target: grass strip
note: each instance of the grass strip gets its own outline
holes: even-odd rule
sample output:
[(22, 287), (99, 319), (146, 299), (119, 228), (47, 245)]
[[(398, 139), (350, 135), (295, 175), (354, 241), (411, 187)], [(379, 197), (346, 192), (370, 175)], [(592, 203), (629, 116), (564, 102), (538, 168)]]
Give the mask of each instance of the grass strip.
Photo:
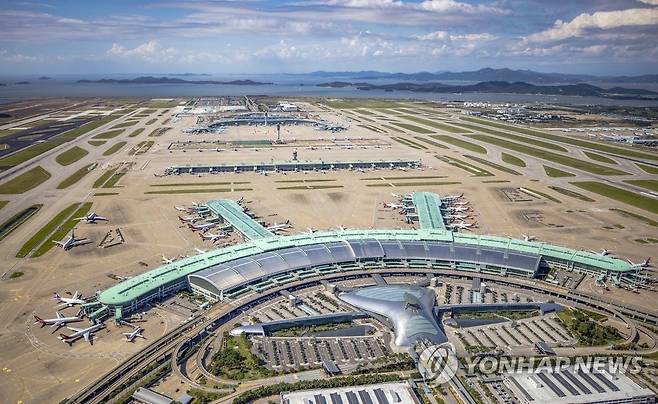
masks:
[(103, 152), (103, 156), (108, 156), (113, 154), (117, 152), (127, 144), (127, 142), (126, 141), (122, 141), (115, 144)]
[(387, 124), (379, 124), (383, 127), (396, 132), (399, 133), (403, 132), (400, 129)]
[(55, 246), (54, 241), (59, 241), (65, 238), (68, 234), (79, 222), (74, 218), (85, 216), (87, 215), (92, 205), (92, 202), (86, 202), (81, 204), (71, 217), (66, 220), (63, 225), (59, 226), (53, 234), (42, 244), (38, 247), (31, 257), (33, 258), (42, 256)]
[(391, 140), (392, 139), (399, 143), (412, 148), (414, 149), (423, 150), (427, 149), (427, 147), (425, 146), (412, 141), (405, 138), (399, 137), (391, 137)]
[(464, 156), (468, 158), (495, 169), (514, 175), (522, 175), (522, 174), (514, 170), (496, 163), (494, 163), (483, 158), (478, 157), (469, 155)]
[(428, 126), (448, 132), (453, 133), (472, 133), (471, 131), (466, 129), (449, 125), (439, 122), (410, 115), (401, 115), (400, 117), (423, 125)]
[(77, 146), (71, 148), (60, 154), (55, 158), (56, 162), (63, 166), (69, 165), (79, 160), (87, 155), (88, 151), (84, 149)]
[(421, 127), (418, 126), (405, 123), (393, 122), (391, 122), (391, 124), (411, 131), (422, 134), (429, 134), (434, 133), (434, 131)]
[(403, 180), (426, 179), (432, 179), (447, 178), (447, 176), (438, 176), (429, 175), (425, 176), (403, 176), (381, 177), (373, 177), (361, 178), (360, 180), (370, 181), (373, 180)]
[(581, 182), (571, 182), (571, 184), (580, 188), (635, 207), (657, 214), (658, 214), (658, 200), (636, 193), (600, 182), (592, 181), (583, 181)]
[(31, 237), (19, 250), (16, 255), (16, 257), (21, 258), (27, 257), (29, 253), (44, 242), (48, 236), (55, 232), (55, 230), (69, 218), (70, 218), (80, 205), (80, 203), (74, 203), (61, 211)]
[(297, 183), (316, 182), (333, 182), (337, 180), (335, 179), (301, 179), (293, 180), (295, 179), (291, 180), (277, 180), (273, 182), (278, 183)]
[(119, 130), (113, 130), (101, 133), (92, 137), (92, 139), (102, 139), (104, 140), (111, 139), (117, 136), (124, 131), (121, 129)]
[(251, 188), (233, 188), (235, 189), (227, 188), (212, 188), (210, 189), (179, 189), (156, 191), (148, 191), (143, 194), (177, 194), (200, 193), (230, 192), (249, 191), (254, 190)]
[(552, 201), (556, 203), (562, 203), (560, 200), (550, 195), (543, 192), (528, 188), (529, 187), (523, 187), (523, 189), (535, 194), (536, 194), (548, 200)]
[(501, 158), (504, 162), (520, 167), (526, 167), (526, 163), (521, 159), (513, 155), (503, 152), (501, 152)]
[(122, 176), (126, 174), (125, 172), (117, 172), (119, 167), (115, 167), (117, 168), (110, 169), (103, 173), (94, 183), (92, 187), (95, 188), (112, 188), (119, 180)]
[(644, 164), (636, 163), (637, 166), (642, 170), (650, 174), (658, 174), (658, 167), (648, 165)]
[(583, 151), (584, 154), (589, 158), (596, 161), (609, 164), (618, 164), (616, 161), (610, 158), (603, 155), (587, 151)]
[(587, 202), (595, 202), (595, 200), (584, 195), (568, 189), (552, 185), (547, 187), (555, 191), (564, 195), (578, 199)]
[(418, 136), (415, 136), (414, 138), (422, 142), (432, 145), (432, 146), (444, 149), (449, 149), (449, 147), (440, 143), (434, 141), (429, 139)]
[(133, 120), (135, 121), (125, 121), (119, 124), (112, 126), (111, 129), (119, 129), (128, 127), (133, 126), (139, 121), (137, 120)]
[(646, 224), (654, 227), (658, 227), (658, 222), (644, 216), (631, 212), (622, 209), (614, 208), (610, 208), (609, 210), (617, 213), (621, 215), (626, 217), (630, 217), (640, 221)]
[(647, 189), (651, 191), (658, 192), (658, 181), (656, 180), (624, 180), (624, 182), (633, 185)]
[(469, 137), (504, 148), (556, 163), (589, 172), (594, 174), (605, 175), (627, 175), (627, 173), (619, 170), (596, 164), (540, 149), (486, 135), (467, 135)]
[(487, 154), (487, 150), (483, 147), (479, 145), (469, 142), (459, 138), (446, 135), (431, 135), (430, 137), (437, 140), (457, 146), (470, 151), (482, 154)]
[(6, 200), (2, 200), (1, 202), (0, 200), (0, 209), (4, 208), (4, 207), (10, 202)]
[(382, 183), (366, 184), (367, 187), (393, 187), (414, 186), (433, 186), (448, 185), (461, 184), (461, 182), (455, 181), (420, 181), (416, 182), (404, 182)]
[(506, 180), (483, 180), (482, 183), (508, 183), (512, 181)]
[(81, 168), (68, 177), (64, 180), (58, 184), (57, 189), (64, 189), (74, 184), (80, 180), (86, 175), (93, 170), (97, 163), (92, 163)]
[(461, 118), (465, 120), (478, 123), (485, 125), (492, 126), (533, 136), (569, 144), (581, 147), (588, 148), (609, 153), (627, 157), (639, 158), (653, 160), (658, 160), (658, 154), (652, 154), (640, 152), (628, 149), (611, 146), (604, 144), (563, 136), (546, 133), (535, 130), (508, 125), (475, 118)]
[(43, 204), (35, 204), (17, 213), (11, 217), (6, 221), (0, 225), (0, 241), (1, 241), (12, 233), (16, 229), (30, 218), (36, 214), (43, 206)]
[(573, 177), (576, 175), (575, 174), (568, 172), (552, 167), (544, 165), (543, 166), (544, 170), (546, 174), (550, 177), (554, 178), (569, 177)]
[(151, 125), (157, 121), (157, 118), (153, 118), (146, 122), (146, 125)]
[(0, 194), (21, 194), (34, 188), (46, 181), (51, 177), (51, 174), (42, 167), (41, 166), (37, 166), (0, 185)]
[(454, 157), (442, 156), (435, 155), (436, 158), (449, 164), (464, 170), (476, 176), (495, 176), (491, 172), (469, 163), (455, 158)]
[(88, 141), (88, 143), (93, 146), (97, 146), (95, 147), (102, 145), (106, 143), (106, 141), (100, 140), (92, 140)]
[(555, 151), (566, 153), (568, 153), (567, 149), (561, 146), (556, 144), (535, 139), (524, 136), (517, 135), (504, 132), (497, 130), (492, 129), (464, 123), (460, 123), (460, 125), (474, 130), (479, 132), (486, 133), (497, 136), (524, 143), (530, 144)]
[(136, 129), (127, 136), (129, 137), (135, 137), (142, 133), (145, 129), (146, 128), (140, 128)]
[(136, 155), (145, 154), (154, 145), (155, 141), (142, 141), (131, 149), (128, 153), (130, 155)]

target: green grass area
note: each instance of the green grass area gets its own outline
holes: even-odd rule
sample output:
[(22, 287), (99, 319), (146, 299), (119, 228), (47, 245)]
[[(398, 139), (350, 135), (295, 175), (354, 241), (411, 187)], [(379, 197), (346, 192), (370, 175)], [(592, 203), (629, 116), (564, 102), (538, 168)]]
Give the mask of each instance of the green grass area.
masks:
[(117, 168), (110, 169), (104, 172), (93, 184), (93, 188), (113, 188), (116, 184), (126, 173), (122, 171), (117, 173), (119, 167), (115, 167)]
[(7, 236), (30, 218), (36, 214), (43, 206), (42, 204), (36, 204), (22, 210), (11, 217), (0, 225), (0, 241), (7, 237)]
[(644, 171), (650, 174), (658, 174), (658, 167), (656, 167), (644, 164), (638, 163), (636, 163), (637, 166)]
[(422, 118), (420, 117), (409, 115), (400, 115), (400, 117), (416, 123), (435, 128), (444, 131), (452, 133), (471, 133), (471, 131), (466, 129), (453, 126), (445, 124), (444, 123)]
[(216, 193), (231, 192), (250, 191), (254, 189), (250, 188), (206, 188), (204, 189), (177, 189), (157, 191), (148, 191), (143, 194), (178, 194), (201, 193)]
[(243, 380), (258, 379), (263, 377), (272, 376), (278, 373), (264, 367), (258, 357), (251, 352), (251, 341), (244, 335), (236, 337), (231, 336), (227, 333), (224, 333), (223, 338), (224, 345), (220, 351), (213, 355), (209, 368), (211, 373), (233, 380)]
[(556, 141), (573, 145), (605, 152), (622, 156), (654, 160), (658, 160), (658, 154), (650, 154), (637, 151), (626, 148), (622, 148), (600, 143), (564, 136), (551, 134), (531, 129), (513, 126), (481, 119), (471, 118), (461, 118), (465, 120), (478, 123), (485, 125), (492, 126), (545, 139)]
[(512, 181), (506, 180), (483, 180), (482, 183), (508, 183)]
[(115, 192), (99, 192), (97, 193), (96, 193), (92, 196), (107, 196), (118, 195), (121, 193)]
[(653, 213), (658, 215), (658, 200), (638, 194), (633, 192), (600, 182), (592, 181), (584, 181), (580, 182), (572, 182), (571, 184), (586, 190), (618, 201)]
[(14, 271), (16, 272), (12, 272), (10, 276), (10, 279), (17, 279), (23, 276), (24, 274), (24, 272), (20, 271)]
[(68, 177), (58, 184), (57, 189), (64, 189), (74, 184), (80, 180), (86, 175), (93, 170), (97, 163), (92, 163), (81, 168)]
[(285, 180), (281, 180), (273, 181), (276, 183), (300, 183), (321, 182), (333, 182), (337, 180), (335, 179), (317, 178), (319, 179), (299, 179)]
[(495, 169), (514, 175), (522, 175), (522, 174), (514, 170), (496, 163), (494, 163), (484, 158), (468, 155), (464, 156), (468, 158)]
[(504, 148), (522, 153), (556, 163), (600, 175), (628, 175), (625, 172), (597, 164), (563, 155), (532, 147), (523, 144), (512, 142), (491, 136), (485, 135), (468, 135), (469, 137)]
[(616, 161), (610, 158), (603, 155), (587, 151), (583, 151), (584, 154), (589, 158), (596, 161), (609, 164), (618, 164)]
[(526, 167), (526, 166), (525, 162), (521, 159), (513, 155), (503, 152), (501, 152), (501, 158), (504, 162), (520, 167)]
[(395, 122), (391, 122), (391, 124), (411, 131), (422, 134), (429, 134), (434, 133), (434, 131), (426, 129), (425, 128), (410, 124), (404, 123)]
[(138, 120), (134, 120), (136, 121), (125, 121), (119, 124), (112, 126), (111, 129), (120, 129), (128, 127), (133, 126), (136, 124), (137, 124)]
[(375, 180), (404, 180), (427, 179), (432, 179), (447, 178), (447, 176), (441, 176), (428, 175), (424, 176), (403, 176), (381, 177), (373, 177), (361, 178), (360, 180), (370, 181)]
[(376, 99), (360, 99), (341, 99), (323, 100), (322, 103), (332, 108), (343, 109), (368, 108), (393, 108), (405, 106), (399, 102)]
[(437, 140), (457, 146), (470, 151), (482, 154), (487, 154), (487, 150), (483, 147), (479, 145), (466, 141), (460, 138), (455, 137), (446, 135), (431, 135), (430, 137)]
[[(231, 185), (233, 182), (205, 182), (201, 183), (192, 182), (188, 183), (177, 183), (155, 184), (151, 184), (148, 186), (155, 187), (171, 187), (192, 186), (206, 186), (227, 185)], [(250, 183), (248, 182), (235, 182), (235, 184), (240, 183), (238, 184)]]
[(651, 191), (658, 192), (658, 180), (624, 180), (624, 182), (633, 185), (647, 189)]
[(354, 111), (361, 114), (370, 115), (375, 115), (375, 113), (369, 110), (365, 109), (357, 109)]
[(11, 135), (18, 132), (17, 130), (9, 129), (3, 129), (5, 130), (0, 130), (0, 138)]
[(55, 158), (56, 162), (63, 166), (69, 165), (77, 161), (86, 156), (89, 152), (86, 150), (77, 146), (71, 148), (60, 154)]
[(119, 130), (113, 130), (101, 133), (92, 137), (92, 139), (100, 139), (104, 140), (111, 139), (117, 136), (123, 132), (123, 128)]
[(556, 186), (549, 186), (547, 187), (561, 194), (581, 200), (587, 202), (595, 202), (595, 200), (584, 195), (568, 189)]
[(292, 186), (278, 187), (275, 189), (284, 190), (309, 190), (326, 189), (343, 188), (343, 186), (341, 185), (301, 185), (297, 186)]
[(412, 148), (415, 149), (422, 150), (427, 149), (427, 147), (423, 145), (405, 138), (401, 137), (396, 137), (392, 136), (391, 139), (399, 143)]
[(414, 139), (426, 143), (435, 147), (441, 148), (444, 149), (449, 149), (449, 147), (447, 146), (432, 140), (419, 136), (415, 136)]
[(605, 319), (605, 316), (589, 311), (567, 307), (562, 311), (558, 313), (558, 317), (561, 321), (572, 334), (577, 337), (580, 345), (589, 346), (601, 346), (613, 344), (622, 341), (623, 337), (614, 327), (600, 324), (601, 321)]
[(625, 217), (629, 217), (637, 220), (643, 222), (643, 223), (654, 227), (658, 227), (658, 222), (644, 216), (631, 212), (621, 209), (616, 208), (612, 208), (609, 210), (617, 213)]
[(457, 159), (453, 157), (444, 156), (440, 156), (436, 155), (435, 157), (440, 160), (466, 171), (476, 176), (494, 176), (494, 174), (482, 168), (464, 161)]
[(383, 130), (371, 125), (362, 124), (356, 125), (358, 126), (367, 129), (376, 133), (385, 133), (387, 132)]
[(88, 123), (42, 142), (36, 143), (9, 156), (0, 159), (0, 172), (20, 164), (44, 153), (67, 142), (75, 139), (95, 129), (112, 121), (118, 117), (110, 116), (102, 119), (96, 120)]
[(151, 125), (157, 121), (157, 118), (153, 118), (155, 119), (151, 119), (145, 123), (147, 124), (145, 125)]
[(402, 182), (384, 183), (366, 184), (367, 187), (393, 187), (414, 186), (431, 186), (450, 185), (461, 184), (461, 182), (453, 181), (416, 181), (412, 182)]
[(93, 146), (97, 146), (95, 147), (102, 145), (106, 143), (106, 141), (100, 140), (92, 140), (88, 141), (88, 143)]
[(401, 129), (398, 128), (387, 124), (379, 124), (383, 127), (398, 133), (400, 133), (402, 132)]
[(108, 156), (113, 154), (117, 152), (127, 144), (127, 142), (126, 141), (122, 141), (115, 144), (103, 152), (103, 156)]
[(142, 141), (131, 149), (129, 152), (129, 155), (137, 155), (144, 154), (149, 151), (151, 147), (155, 144), (155, 141)]
[(46, 181), (51, 177), (50, 173), (40, 166), (37, 166), (0, 185), (0, 194), (21, 194), (34, 188)]
[(127, 136), (129, 137), (135, 137), (142, 133), (145, 129), (146, 128), (140, 128), (136, 129)]
[(85, 202), (80, 205), (70, 218), (57, 228), (53, 234), (42, 244), (38, 247), (31, 257), (38, 257), (43, 255), (55, 246), (54, 241), (58, 241), (64, 239), (79, 222), (74, 218), (85, 216), (88, 214), (92, 204), (91, 202)]
[(562, 203), (560, 200), (550, 195), (543, 192), (532, 189), (525, 187), (523, 188), (548, 200), (550, 200), (556, 203)]
[(634, 241), (640, 244), (656, 244), (658, 243), (658, 239), (648, 237), (646, 238), (642, 238), (634, 239)]
[(573, 177), (576, 175), (575, 174), (568, 172), (552, 167), (544, 165), (543, 166), (544, 170), (548, 176), (553, 178), (568, 177)]
[(15, 257), (22, 258), (28, 256), (28, 254), (38, 247), (66, 221), (71, 217), (78, 217), (72, 215), (77, 211), (80, 206), (80, 203), (74, 203), (60, 212), (52, 219), (32, 236), (21, 248), (17, 253)]
[[(567, 149), (559, 145), (552, 143), (539, 140), (526, 136), (522, 136), (508, 133), (497, 130), (464, 123), (460, 123), (460, 125), (476, 131), (493, 135), (511, 140), (517, 141), (523, 143), (530, 144), (555, 151), (566, 153), (568, 153)], [(467, 119), (466, 117), (461, 119)]]
[(4, 208), (9, 202), (10, 201), (3, 200), (1, 201), (0, 202), (0, 209)]

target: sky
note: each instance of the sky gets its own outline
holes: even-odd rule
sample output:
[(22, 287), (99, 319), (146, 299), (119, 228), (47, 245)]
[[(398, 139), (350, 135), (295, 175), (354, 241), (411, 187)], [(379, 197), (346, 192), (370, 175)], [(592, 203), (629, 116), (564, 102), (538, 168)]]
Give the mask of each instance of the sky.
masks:
[(35, 74), (192, 73), (229, 74), (300, 73), (319, 70), (332, 71), (374, 70), (391, 72), (444, 71), (469, 71), (487, 67), (537, 70), (544, 72), (583, 73), (605, 75), (658, 74), (658, 0), (337, 0), (143, 1), (103, 0), (14, 1), (0, 0), (0, 74)]

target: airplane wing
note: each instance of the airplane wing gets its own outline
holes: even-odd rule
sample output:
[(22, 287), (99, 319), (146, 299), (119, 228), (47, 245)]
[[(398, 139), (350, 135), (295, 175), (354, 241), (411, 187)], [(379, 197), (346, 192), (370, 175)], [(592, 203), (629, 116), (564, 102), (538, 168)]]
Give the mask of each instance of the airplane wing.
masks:
[(57, 241), (53, 240), (53, 244), (54, 243), (59, 246), (62, 247), (64, 247), (64, 243), (60, 241)]
[(68, 327), (67, 325), (67, 329), (72, 330), (70, 331), (78, 332), (83, 331), (83, 329), (72, 327)]
[(63, 317), (63, 316), (60, 312), (56, 312), (56, 315), (58, 319)]
[(83, 336), (85, 340), (85, 341), (90, 342), (91, 333), (88, 331), (84, 333)]

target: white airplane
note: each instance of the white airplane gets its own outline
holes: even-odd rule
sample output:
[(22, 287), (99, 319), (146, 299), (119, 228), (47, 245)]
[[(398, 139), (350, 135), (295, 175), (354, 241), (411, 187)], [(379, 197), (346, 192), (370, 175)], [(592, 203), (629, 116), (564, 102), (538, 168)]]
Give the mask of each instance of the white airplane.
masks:
[(217, 226), (217, 223), (205, 223), (197, 225), (192, 224), (188, 222), (188, 227), (194, 231), (200, 231), (204, 232), (212, 228)]
[(466, 223), (463, 221), (459, 222), (461, 223), (457, 223), (447, 224), (446, 226), (454, 230), (457, 230), (468, 229), (474, 226), (474, 223)]
[(162, 263), (165, 264), (171, 264), (175, 261), (172, 259), (168, 258), (164, 256), (164, 253), (162, 256)]
[(534, 241), (536, 240), (536, 238), (535, 236), (522, 234), (522, 236), (523, 240), (527, 242)]
[(197, 221), (197, 220), (201, 220), (203, 218), (200, 216), (178, 216), (179, 221), (180, 221), (184, 223), (193, 223)]
[(598, 254), (602, 256), (606, 256), (610, 254), (610, 251), (604, 248), (598, 253)]
[(93, 345), (92, 340), (92, 334), (105, 326), (101, 323), (85, 328), (81, 329), (70, 327), (66, 327), (70, 330), (75, 331), (69, 335), (61, 334), (58, 338), (62, 341), (71, 345), (76, 340), (80, 338), (84, 338), (88, 342)]
[(444, 219), (451, 220), (462, 220), (470, 217), (470, 215), (456, 214), (451, 214), (447, 215), (444, 215)]
[(469, 211), (471, 209), (465, 206), (462, 205), (458, 206), (447, 206), (441, 209), (453, 213), (457, 213)]
[(63, 316), (60, 312), (56, 312), (56, 318), (48, 319), (43, 319), (35, 314), (34, 316), (35, 320), (34, 324), (41, 324), (41, 329), (46, 325), (50, 325), (52, 329), (52, 327), (57, 327), (57, 329), (70, 322), (74, 322), (81, 321), (81, 318), (75, 316), (71, 317), (67, 317)]
[(56, 291), (54, 294), (52, 298), (60, 303), (58, 306), (67, 307), (71, 307), (71, 306), (85, 303), (85, 301), (79, 293), (77, 290), (71, 298), (69, 298), (61, 297)]
[(450, 195), (439, 197), (444, 201), (454, 201), (462, 198), (463, 197), (463, 193), (459, 195)]
[(650, 257), (639, 263), (633, 263), (632, 261), (628, 260), (627, 260), (632, 267), (637, 268), (643, 268), (649, 266), (651, 258), (652, 257)]
[(209, 240), (214, 243), (218, 241), (222, 238), (224, 238), (228, 237), (228, 234), (226, 233), (213, 234), (208, 232), (207, 234), (201, 233), (199, 234), (202, 240)]
[(141, 327), (137, 327), (135, 330), (129, 333), (122, 333), (126, 338), (126, 342), (134, 342), (134, 341), (137, 337), (142, 338), (146, 339), (142, 334), (143, 330), (144, 331)]
[(284, 223), (279, 224), (275, 222), (273, 225), (269, 226), (266, 228), (267, 230), (275, 232), (281, 230), (287, 229), (292, 227), (291, 223), (290, 225), (290, 220), (288, 220)]
[(76, 218), (73, 220), (80, 221), (84, 221), (87, 223), (95, 224), (97, 221), (108, 221), (110, 220), (106, 218), (96, 214), (97, 213), (93, 212), (83, 217)]
[(64, 241), (57, 241), (53, 240), (54, 243), (65, 250), (68, 250), (76, 246), (87, 244), (91, 241), (85, 238), (76, 238), (74, 233), (74, 229), (71, 229), (71, 235)]
[(175, 206), (174, 207), (177, 211), (184, 212), (188, 212), (189, 209), (185, 207)]

